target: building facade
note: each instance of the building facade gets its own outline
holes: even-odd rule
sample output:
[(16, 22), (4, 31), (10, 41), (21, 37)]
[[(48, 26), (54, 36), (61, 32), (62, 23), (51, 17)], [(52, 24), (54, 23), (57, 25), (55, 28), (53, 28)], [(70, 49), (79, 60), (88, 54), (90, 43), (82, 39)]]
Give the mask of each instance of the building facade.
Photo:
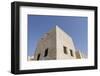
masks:
[(44, 35), (39, 41), (37, 45), (36, 50), (34, 54), (34, 60), (49, 60), (64, 59), (78, 59), (82, 58), (82, 56), (80, 52), (78, 51), (76, 51), (74, 44), (74, 43), (71, 37), (60, 28), (57, 26), (56, 27)]

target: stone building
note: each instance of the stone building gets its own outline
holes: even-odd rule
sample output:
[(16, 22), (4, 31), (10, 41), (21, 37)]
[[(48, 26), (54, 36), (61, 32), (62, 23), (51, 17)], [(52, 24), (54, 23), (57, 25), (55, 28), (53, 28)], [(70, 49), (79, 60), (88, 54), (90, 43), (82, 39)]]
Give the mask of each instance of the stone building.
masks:
[(57, 26), (56, 27), (44, 35), (39, 41), (37, 45), (36, 50), (34, 54), (34, 60), (49, 60), (64, 59), (78, 59), (82, 58), (82, 56), (80, 52), (81, 51), (76, 51), (74, 44), (74, 43), (71, 37), (60, 28)]

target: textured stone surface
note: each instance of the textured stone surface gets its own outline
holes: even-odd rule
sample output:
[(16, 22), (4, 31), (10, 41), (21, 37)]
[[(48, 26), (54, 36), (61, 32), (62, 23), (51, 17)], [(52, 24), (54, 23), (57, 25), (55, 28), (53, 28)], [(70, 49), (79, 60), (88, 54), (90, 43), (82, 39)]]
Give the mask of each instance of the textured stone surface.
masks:
[[(34, 56), (34, 60), (38, 60), (36, 59), (43, 60), (48, 60), (63, 59), (74, 59), (79, 58), (77, 59), (81, 58), (81, 56), (80, 52), (76, 52), (76, 50), (74, 44), (74, 43), (71, 37), (60, 28), (57, 26), (56, 27), (44, 35), (39, 41), (37, 45), (37, 46)], [(66, 47), (66, 52), (68, 53), (64, 53), (64, 47)], [(45, 56), (46, 50), (47, 49), (48, 49), (47, 56)], [(72, 50), (72, 55), (71, 53)]]

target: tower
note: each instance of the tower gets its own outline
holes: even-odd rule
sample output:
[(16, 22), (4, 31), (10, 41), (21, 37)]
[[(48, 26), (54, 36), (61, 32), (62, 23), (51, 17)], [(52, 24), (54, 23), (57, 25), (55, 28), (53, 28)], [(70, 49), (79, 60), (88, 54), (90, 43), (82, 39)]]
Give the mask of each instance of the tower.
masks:
[(47, 33), (45, 34), (44, 35), (39, 41), (37, 45), (36, 50), (34, 56), (34, 60), (49, 60), (64, 59), (76, 59), (76, 52), (75, 48), (74, 43), (71, 37), (60, 28), (61, 27), (56, 26), (56, 27)]

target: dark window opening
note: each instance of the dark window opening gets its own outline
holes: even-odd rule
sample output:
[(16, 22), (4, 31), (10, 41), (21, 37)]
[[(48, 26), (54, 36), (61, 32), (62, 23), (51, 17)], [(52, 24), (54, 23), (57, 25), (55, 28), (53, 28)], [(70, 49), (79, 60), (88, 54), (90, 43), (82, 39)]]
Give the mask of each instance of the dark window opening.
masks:
[(64, 46), (63, 49), (65, 54), (69, 53), (67, 51), (67, 47)]
[(73, 52), (70, 48), (70, 52), (71, 56), (73, 56)]
[(37, 59), (38, 61), (40, 58), (40, 54), (38, 54)]
[(45, 51), (44, 56), (45, 58), (48, 54), (48, 47)]

